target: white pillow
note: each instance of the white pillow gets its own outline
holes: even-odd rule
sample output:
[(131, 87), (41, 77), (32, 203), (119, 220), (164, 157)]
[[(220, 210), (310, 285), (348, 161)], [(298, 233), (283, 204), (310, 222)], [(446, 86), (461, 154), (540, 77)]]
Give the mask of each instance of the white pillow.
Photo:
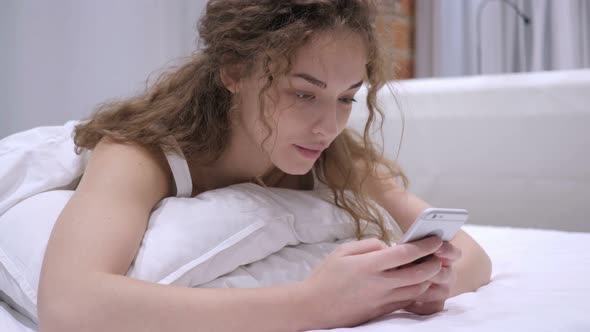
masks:
[[(288, 246), (306, 243), (333, 242), (354, 237), (355, 227), (344, 211), (330, 203), (320, 192), (270, 188), (266, 189), (253, 184), (240, 184), (206, 192), (194, 198), (165, 198), (152, 214), (140, 248), (127, 274), (133, 278), (165, 284), (172, 284), (192, 287), (203, 285), (231, 272), (240, 266), (260, 260)], [(49, 191), (31, 197), (15, 205), (0, 217), (0, 294), (6, 302), (18, 304), (21, 313), (37, 322), (36, 308), (39, 277), (45, 249), (53, 226), (59, 214), (74, 191)]]
[(325, 242), (309, 244), (305, 243), (294, 246), (287, 246), (275, 253), (261, 260), (245, 265), (239, 267), (230, 273), (219, 277), (207, 283), (197, 286), (201, 288), (250, 288), (265, 287), (288, 284), (304, 280), (309, 274), (324, 258), (341, 244), (348, 241), (357, 240), (352, 238), (333, 242)]
[[(200, 194), (195, 198), (168, 198), (163, 200), (160, 205), (153, 213), (149, 226), (144, 236), (141, 248), (128, 272), (128, 276), (139, 279), (183, 286), (197, 286), (232, 271), (239, 266), (260, 260), (288, 245), (303, 243), (329, 242), (354, 237), (355, 229), (350, 217), (323, 197), (328, 191), (303, 191), (275, 188), (263, 188), (254, 184), (244, 183)], [(216, 247), (210, 252), (201, 256), (196, 254), (205, 252), (204, 248), (210, 248), (213, 243)], [(245, 239), (249, 241), (240, 243), (247, 249), (235, 249), (235, 244)], [(214, 261), (207, 255), (216, 255)]]
[(80, 122), (76, 121), (70, 121), (61, 126), (38, 127), (11, 135), (0, 140), (0, 216), (11, 207), (24, 199), (45, 191), (61, 189), (74, 189), (86, 166), (90, 154), (88, 150), (84, 150), (79, 156), (75, 152), (75, 145), (72, 137), (74, 128)]

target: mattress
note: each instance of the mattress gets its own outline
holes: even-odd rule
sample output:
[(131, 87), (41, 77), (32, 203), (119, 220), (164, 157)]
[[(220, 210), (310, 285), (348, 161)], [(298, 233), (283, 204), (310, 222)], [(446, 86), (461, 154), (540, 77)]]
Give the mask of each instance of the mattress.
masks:
[[(487, 331), (590, 331), (590, 319), (587, 313), (590, 308), (587, 299), (590, 295), (590, 284), (587, 279), (590, 274), (590, 233), (569, 232), (541, 229), (533, 229), (472, 225), (467, 225), (462, 228), (479, 242), (491, 257), (493, 265), (492, 279), (489, 284), (472, 293), (465, 293), (448, 300), (444, 311), (428, 316), (421, 316), (402, 311), (396, 312), (353, 328), (334, 329), (329, 331), (339, 331), (350, 330), (371, 332), (400, 331)], [(35, 324), (14, 310), (6, 303), (0, 302), (0, 332), (23, 332), (37, 331)]]

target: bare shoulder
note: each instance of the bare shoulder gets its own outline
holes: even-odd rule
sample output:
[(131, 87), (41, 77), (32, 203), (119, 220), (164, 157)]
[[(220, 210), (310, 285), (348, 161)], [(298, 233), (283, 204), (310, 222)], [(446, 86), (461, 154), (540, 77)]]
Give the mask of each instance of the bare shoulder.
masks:
[(161, 157), (145, 148), (132, 144), (120, 144), (103, 138), (93, 150), (88, 164), (77, 189), (58, 217), (48, 243), (41, 274), (40, 294), (53, 294), (53, 289), (68, 288), (70, 274), (98, 271), (125, 275), (140, 245), (151, 213), (155, 205), (170, 192), (169, 170)]
[(88, 164), (85, 170), (84, 175), (78, 187), (77, 191), (83, 192), (89, 190), (96, 191), (101, 188), (112, 191), (126, 192), (130, 190), (140, 195), (146, 203), (155, 203), (165, 197), (170, 195), (172, 190), (172, 175), (164, 154), (160, 151), (154, 151), (136, 144), (128, 143), (119, 143), (104, 137), (93, 150)]

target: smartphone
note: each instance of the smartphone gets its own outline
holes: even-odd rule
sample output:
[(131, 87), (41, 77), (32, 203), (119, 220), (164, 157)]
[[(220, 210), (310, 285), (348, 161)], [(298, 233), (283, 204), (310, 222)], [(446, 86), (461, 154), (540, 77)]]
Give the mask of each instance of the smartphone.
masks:
[(438, 236), (444, 241), (450, 241), (467, 221), (468, 217), (468, 212), (464, 209), (436, 208), (428, 208), (422, 212), (397, 244), (412, 242), (430, 236)]

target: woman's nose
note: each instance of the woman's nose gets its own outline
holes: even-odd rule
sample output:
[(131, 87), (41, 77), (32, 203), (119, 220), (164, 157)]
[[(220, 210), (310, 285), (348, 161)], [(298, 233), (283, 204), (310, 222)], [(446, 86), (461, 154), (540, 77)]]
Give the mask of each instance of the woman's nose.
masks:
[(315, 125), (314, 130), (314, 134), (319, 135), (326, 137), (333, 137), (337, 136), (339, 128), (338, 117), (338, 112), (337, 105), (329, 104), (325, 104), (320, 106), (323, 108), (319, 112), (321, 115)]

